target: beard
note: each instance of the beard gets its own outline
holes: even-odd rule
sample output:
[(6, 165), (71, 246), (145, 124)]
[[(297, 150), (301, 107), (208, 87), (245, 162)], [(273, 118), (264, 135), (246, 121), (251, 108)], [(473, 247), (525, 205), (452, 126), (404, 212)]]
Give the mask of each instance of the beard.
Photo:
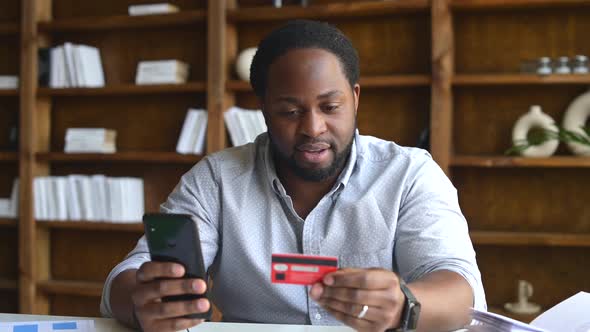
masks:
[(313, 144), (321, 142), (328, 143), (334, 155), (334, 158), (329, 166), (322, 168), (307, 168), (299, 165), (295, 158), (294, 153), (290, 156), (282, 152), (273, 138), (272, 132), (268, 129), (268, 134), (271, 144), (271, 150), (273, 155), (279, 161), (283, 161), (295, 175), (306, 181), (315, 182), (321, 182), (334, 176), (343, 169), (351, 152), (354, 139), (354, 130), (348, 143), (342, 151), (339, 152), (335, 149), (337, 148), (333, 141), (329, 141), (312, 139), (296, 143), (297, 145), (308, 144)]

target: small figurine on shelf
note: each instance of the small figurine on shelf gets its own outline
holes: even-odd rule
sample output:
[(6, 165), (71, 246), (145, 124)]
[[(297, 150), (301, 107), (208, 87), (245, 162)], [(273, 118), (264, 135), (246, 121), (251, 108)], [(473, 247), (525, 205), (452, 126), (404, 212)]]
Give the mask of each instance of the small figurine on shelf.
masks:
[(557, 64), (554, 71), (557, 74), (571, 74), (571, 70), (569, 66), (569, 58), (565, 56), (564, 56), (557, 58)]
[(548, 75), (552, 73), (551, 63), (551, 59), (548, 57), (542, 57), (538, 59), (537, 70), (536, 69), (537, 74), (542, 75)]
[(504, 306), (505, 310), (515, 314), (530, 315), (539, 313), (541, 309), (540, 305), (533, 303), (528, 301), (533, 294), (533, 287), (531, 283), (527, 281), (523, 280), (519, 280), (517, 290), (517, 302), (511, 303), (506, 303)]
[(588, 62), (588, 57), (584, 55), (576, 55), (573, 63), (572, 70), (574, 74), (587, 74), (589, 73)]
[(236, 60), (235, 66), (236, 72), (239, 78), (244, 81), (249, 81), (250, 77), (250, 67), (255, 54), (256, 54), (257, 48), (252, 46), (251, 48), (247, 48), (241, 51), (238, 56)]

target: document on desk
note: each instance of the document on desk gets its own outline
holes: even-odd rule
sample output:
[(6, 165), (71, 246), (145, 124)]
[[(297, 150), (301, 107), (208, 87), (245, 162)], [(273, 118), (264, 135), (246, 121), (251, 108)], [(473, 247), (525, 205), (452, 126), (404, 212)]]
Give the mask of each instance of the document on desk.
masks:
[(473, 325), (468, 327), (468, 331), (479, 332), (486, 332), (490, 331), (499, 332), (560, 332), (564, 331), (573, 332), (590, 332), (590, 293), (584, 292), (579, 293), (559, 303), (539, 316), (529, 324), (526, 324), (494, 313), (484, 312), (472, 309), (472, 317), (474, 321)]
[(0, 332), (95, 332), (94, 320), (72, 320), (70, 321), (39, 321), (17, 322), (4, 322), (0, 323)]

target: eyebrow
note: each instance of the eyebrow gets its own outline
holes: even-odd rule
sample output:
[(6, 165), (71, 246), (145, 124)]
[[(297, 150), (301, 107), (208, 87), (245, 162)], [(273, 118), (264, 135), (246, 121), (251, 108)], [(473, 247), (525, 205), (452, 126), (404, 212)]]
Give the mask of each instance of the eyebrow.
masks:
[[(342, 91), (338, 90), (332, 90), (317, 96), (316, 100), (317, 99), (324, 99), (338, 95), (342, 95), (343, 93)], [(288, 96), (280, 96), (276, 98), (276, 101), (284, 101), (295, 104), (299, 103), (299, 101), (297, 98)]]

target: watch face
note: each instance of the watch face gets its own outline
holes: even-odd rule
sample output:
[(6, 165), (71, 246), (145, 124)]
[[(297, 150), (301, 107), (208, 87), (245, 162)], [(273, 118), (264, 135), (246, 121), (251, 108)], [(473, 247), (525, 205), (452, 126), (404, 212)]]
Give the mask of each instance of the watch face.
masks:
[(408, 323), (408, 328), (415, 329), (416, 329), (420, 312), (420, 304), (418, 303), (409, 303), (409, 308), (408, 308), (410, 313)]

